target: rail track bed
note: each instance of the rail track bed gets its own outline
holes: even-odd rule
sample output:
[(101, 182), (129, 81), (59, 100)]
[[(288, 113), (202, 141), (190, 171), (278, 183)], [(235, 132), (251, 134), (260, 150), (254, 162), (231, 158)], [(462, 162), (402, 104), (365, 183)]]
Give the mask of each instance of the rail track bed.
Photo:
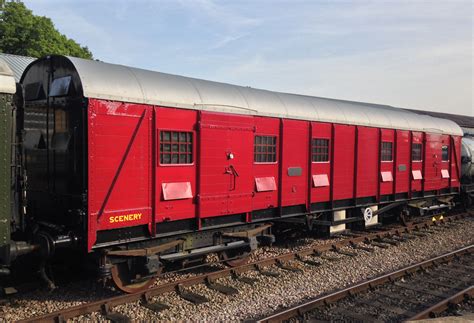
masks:
[[(24, 321), (60, 322), (79, 317), (93, 319), (107, 319), (113, 321), (127, 321), (133, 319), (143, 319), (142, 315), (138, 317), (133, 314), (145, 311), (157, 319), (161, 313), (177, 306), (176, 303), (183, 302), (199, 308), (206, 304), (215, 303), (207, 294), (212, 293), (218, 294), (222, 297), (237, 298), (242, 294), (238, 288), (246, 289), (246, 293), (252, 290), (254, 284), (262, 277), (276, 281), (282, 281), (286, 275), (297, 275), (308, 268), (321, 268), (325, 264), (336, 263), (342, 259), (356, 259), (360, 254), (369, 255), (378, 250), (386, 250), (409, 241), (422, 239), (427, 236), (433, 236), (440, 232), (459, 225), (456, 220), (462, 219), (468, 214), (464, 214), (445, 218), (439, 222), (426, 221), (417, 223), (411, 223), (404, 227), (383, 228), (344, 235), (327, 243), (309, 247), (300, 246), (293, 251), (266, 258), (261, 259), (233, 268), (227, 268), (182, 278), (177, 278), (167, 283), (156, 286), (144, 292), (115, 296), (73, 306), (68, 306), (50, 313), (33, 317), (23, 316)], [(132, 315), (125, 314), (124, 307), (129, 308)], [(173, 293), (181, 300), (168, 296)]]
[(396, 271), (346, 288), (264, 318), (261, 322), (278, 322), (286, 320), (290, 322), (306, 321), (329, 322), (337, 321), (342, 322), (393, 322), (409, 320), (415, 320), (433, 317), (474, 296), (474, 244), (461, 249)]
[(449, 318), (458, 318), (463, 319), (469, 321), (474, 321), (474, 298), (472, 294), (470, 296), (460, 293), (451, 299), (445, 300), (437, 304), (431, 308), (428, 314), (431, 316), (435, 316), (439, 318), (445, 318), (449, 321)]

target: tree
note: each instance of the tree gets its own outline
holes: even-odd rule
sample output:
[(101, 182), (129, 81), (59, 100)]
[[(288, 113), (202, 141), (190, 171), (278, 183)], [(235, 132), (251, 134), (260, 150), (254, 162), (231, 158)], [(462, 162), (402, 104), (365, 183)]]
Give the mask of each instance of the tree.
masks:
[(43, 16), (37, 16), (21, 2), (3, 2), (1, 6), (0, 17), (0, 51), (6, 53), (35, 57), (39, 57), (50, 54), (58, 54), (79, 57), (88, 59), (92, 59), (93, 55), (86, 46), (82, 46), (73, 40), (60, 33), (55, 27), (51, 19)]

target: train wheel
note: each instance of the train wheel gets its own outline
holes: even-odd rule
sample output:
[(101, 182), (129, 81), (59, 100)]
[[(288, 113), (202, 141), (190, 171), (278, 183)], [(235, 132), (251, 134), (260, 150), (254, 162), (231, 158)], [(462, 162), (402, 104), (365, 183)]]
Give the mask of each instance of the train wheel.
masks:
[(470, 210), (472, 208), (473, 204), (473, 197), (468, 193), (466, 193), (463, 199), (463, 202), (465, 210)]
[(407, 221), (406, 217), (402, 212), (399, 217), (400, 222), (403, 226), (407, 226)]
[(227, 266), (232, 267), (236, 267), (241, 266), (249, 262), (250, 258), (250, 252), (244, 251), (236, 251), (231, 250), (227, 251), (223, 251), (220, 256), (222, 257), (221, 258)]
[(114, 265), (111, 270), (112, 275), (112, 279), (116, 287), (120, 290), (126, 293), (131, 293), (140, 292), (146, 290), (153, 285), (157, 278), (158, 277), (148, 277), (141, 279), (137, 274), (130, 270), (130, 269), (126, 261), (125, 262)]
[(409, 223), (412, 217), (407, 214), (406, 213), (402, 211), (403, 212), (400, 212), (399, 216), (400, 224), (402, 224), (404, 226), (408, 226)]

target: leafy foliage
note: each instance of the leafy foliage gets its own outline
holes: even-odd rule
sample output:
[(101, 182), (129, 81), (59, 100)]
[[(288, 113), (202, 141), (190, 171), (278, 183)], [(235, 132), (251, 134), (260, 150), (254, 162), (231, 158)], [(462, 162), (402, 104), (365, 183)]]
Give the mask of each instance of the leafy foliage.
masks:
[(2, 8), (0, 14), (0, 51), (6, 53), (35, 57), (39, 57), (50, 54), (59, 54), (91, 59), (94, 57), (87, 47), (80, 45), (73, 40), (60, 33), (49, 18), (35, 15), (22, 3), (15, 2), (2, 3)]

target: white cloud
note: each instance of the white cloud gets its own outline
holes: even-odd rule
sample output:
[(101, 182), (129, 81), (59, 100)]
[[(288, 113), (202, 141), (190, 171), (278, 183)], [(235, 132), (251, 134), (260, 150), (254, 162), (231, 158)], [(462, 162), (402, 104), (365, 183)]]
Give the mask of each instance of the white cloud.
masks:
[(447, 48), (440, 46), (429, 48), (407, 48), (393, 49), (370, 53), (313, 59), (291, 60), (286, 62), (276, 61), (257, 55), (241, 63), (219, 69), (214, 73), (215, 78), (235, 83), (274, 90), (319, 96), (386, 104), (401, 107), (471, 115), (474, 116), (472, 96), (472, 66), (470, 62), (470, 44), (466, 42)]
[(245, 16), (231, 9), (230, 6), (226, 6), (218, 4), (214, 1), (210, 0), (178, 0), (177, 2), (184, 8), (191, 11), (197, 16), (204, 15), (207, 19), (211, 19), (212, 21), (233, 32), (240, 30), (242, 28), (259, 26), (262, 22), (262, 20), (257, 18)]
[(99, 59), (123, 64), (273, 90), (387, 104), (398, 106), (473, 115), (473, 2), (468, 0), (450, 1), (290, 1), (258, 1), (218, 2), (209, 0), (141, 1), (132, 4), (121, 0), (116, 2), (98, 1), (57, 1), (27, 2), (36, 8), (42, 8), (40, 14), (50, 16), (62, 32), (88, 46)]
[(247, 34), (239, 34), (241, 35), (237, 35), (233, 36), (229, 35), (223, 37), (209, 49), (213, 50), (222, 48), (233, 42), (243, 38), (247, 36)]

